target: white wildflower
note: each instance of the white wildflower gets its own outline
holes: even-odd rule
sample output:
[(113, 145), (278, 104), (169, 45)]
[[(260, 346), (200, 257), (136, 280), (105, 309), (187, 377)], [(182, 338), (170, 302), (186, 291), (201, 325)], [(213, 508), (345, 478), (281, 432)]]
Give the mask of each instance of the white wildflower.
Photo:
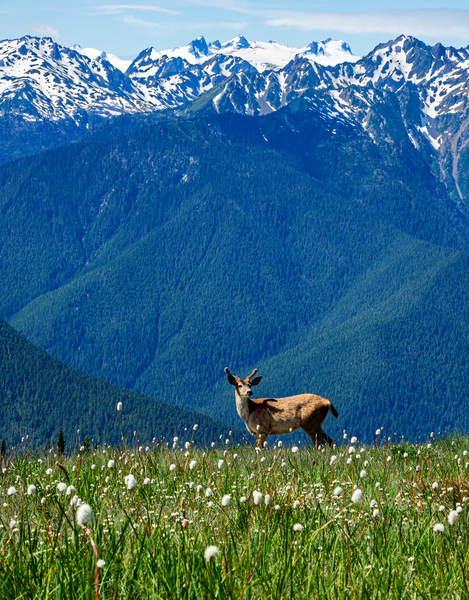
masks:
[(337, 456), (336, 455), (332, 455), (330, 459), (330, 465), (332, 466), (337, 459)]
[(266, 506), (270, 506), (271, 504), (271, 496), (268, 494), (266, 494), (264, 500)]
[(118, 412), (122, 411), (123, 406), (122, 403), (123, 402), (118, 402), (117, 405), (117, 411), (120, 411)]
[(28, 495), (32, 495), (36, 494), (36, 486), (34, 484), (30, 484), (27, 489), (27, 493)]
[(212, 492), (211, 488), (207, 488), (205, 494), (205, 495), (207, 498), (213, 496), (213, 490)]
[(115, 461), (111, 459), (112, 460), (109, 460), (107, 465), (109, 469), (110, 468), (114, 468), (115, 466)]
[(353, 503), (358, 503), (361, 501), (363, 493), (362, 492), (358, 487), (354, 492), (351, 499)]
[(104, 560), (100, 559), (99, 558), (97, 562), (97, 566), (100, 570), (101, 569), (105, 566), (106, 562)]
[(61, 482), (62, 483), (58, 483), (57, 488), (59, 492), (65, 492), (67, 488), (67, 486), (66, 484)]
[(343, 488), (339, 486), (338, 486), (334, 489), (333, 494), (333, 495), (337, 496), (341, 496), (343, 492)]
[(221, 503), (223, 507), (227, 507), (230, 506), (231, 500), (231, 495), (229, 494), (223, 495)]
[(176, 470), (176, 466), (174, 463), (170, 465), (169, 470), (172, 471)]
[(294, 453), (296, 453), (300, 450), (299, 449), (297, 446), (293, 446), (291, 450), (293, 454)]
[(433, 530), (435, 532), (444, 532), (445, 529), (443, 524), (439, 523), (438, 523), (434, 525)]
[(293, 526), (293, 530), (296, 532), (301, 532), (303, 530), (303, 526), (300, 524), (298, 523)]
[(10, 486), (7, 491), (7, 495), (10, 496), (15, 495), (17, 492), (16, 488), (14, 486)]
[(189, 465), (190, 470), (193, 470), (196, 466), (197, 462), (194, 460), (192, 460)]

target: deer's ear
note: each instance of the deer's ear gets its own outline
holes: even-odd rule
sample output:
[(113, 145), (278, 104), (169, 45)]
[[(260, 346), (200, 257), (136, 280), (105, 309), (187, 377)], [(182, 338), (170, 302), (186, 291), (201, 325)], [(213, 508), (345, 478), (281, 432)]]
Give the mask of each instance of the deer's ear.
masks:
[(251, 386), (255, 386), (259, 384), (261, 382), (262, 376), (258, 376), (251, 380), (250, 384)]
[(228, 368), (225, 368), (225, 372), (227, 376), (228, 381), (231, 385), (236, 386), (237, 386), (237, 380), (230, 372), (229, 374)]

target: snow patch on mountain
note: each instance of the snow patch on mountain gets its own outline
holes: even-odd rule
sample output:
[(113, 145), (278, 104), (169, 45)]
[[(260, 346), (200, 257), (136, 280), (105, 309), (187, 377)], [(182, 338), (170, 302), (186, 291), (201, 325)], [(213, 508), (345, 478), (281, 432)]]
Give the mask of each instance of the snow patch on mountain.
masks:
[(279, 70), (283, 68), (298, 55), (304, 55), (308, 60), (331, 66), (345, 61), (352, 62), (358, 61), (360, 57), (353, 54), (349, 45), (341, 41), (334, 41), (330, 39), (318, 42), (313, 42), (305, 48), (294, 48), (271, 41), (267, 42), (249, 41), (242, 35), (238, 36), (223, 44), (218, 41), (207, 44), (202, 36), (198, 38), (186, 46), (175, 48), (171, 50), (157, 51), (153, 48), (149, 49), (148, 60), (157, 61), (163, 57), (170, 58), (180, 58), (191, 64), (203, 64), (213, 56), (219, 54), (238, 57), (248, 62), (260, 72), (267, 70)]
[(107, 53), (103, 51), (91, 48), (83, 48), (79, 45), (76, 45), (69, 47), (73, 50), (90, 58), (94, 60), (106, 60), (123, 73), (125, 73), (129, 66), (132, 64), (133, 60), (129, 59), (122, 59), (112, 54)]

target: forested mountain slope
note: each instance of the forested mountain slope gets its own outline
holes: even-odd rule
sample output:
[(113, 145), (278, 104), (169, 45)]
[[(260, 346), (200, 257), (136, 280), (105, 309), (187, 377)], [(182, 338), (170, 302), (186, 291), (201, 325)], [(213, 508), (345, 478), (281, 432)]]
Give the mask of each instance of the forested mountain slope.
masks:
[[(63, 431), (67, 449), (77, 448), (79, 437), (82, 444), (86, 436), (96, 443), (108, 443), (121, 444), (120, 424), (117, 403), (123, 402), (122, 420), (123, 432), (128, 445), (133, 445), (138, 440), (145, 445), (155, 438), (159, 443), (163, 437), (172, 444), (174, 435), (180, 436), (181, 441), (193, 439), (196, 443), (208, 444), (228, 435), (228, 427), (194, 411), (187, 411), (136, 393), (121, 389), (97, 378), (77, 371), (33, 344), (0, 318), (0, 438), (4, 439), (9, 447), (20, 442), (21, 438), (29, 437), (28, 445), (34, 447), (50, 442), (55, 445), (59, 431)], [(232, 440), (240, 440), (243, 434), (235, 428)], [(194, 434), (193, 427), (196, 423), (199, 427)]]
[(412, 437), (440, 427), (469, 429), (464, 403), (468, 389), (466, 357), (469, 344), (466, 295), (469, 234), (467, 220), (406, 134), (395, 130), (392, 142), (379, 144), (343, 119), (328, 117), (305, 101), (265, 117), (207, 114), (175, 119), (121, 119), (89, 134), (83, 142), (4, 165), (0, 169), (0, 274), (5, 284), (0, 297), (1, 315), (45, 349), (76, 367), (114, 383), (184, 407), (201, 410), (226, 422), (239, 423), (223, 366), (242, 376), (257, 366), (264, 376), (258, 395), (270, 396), (313, 391), (331, 399), (341, 415), (338, 423), (325, 426), (332, 433), (350, 427), (363, 435), (380, 425)]

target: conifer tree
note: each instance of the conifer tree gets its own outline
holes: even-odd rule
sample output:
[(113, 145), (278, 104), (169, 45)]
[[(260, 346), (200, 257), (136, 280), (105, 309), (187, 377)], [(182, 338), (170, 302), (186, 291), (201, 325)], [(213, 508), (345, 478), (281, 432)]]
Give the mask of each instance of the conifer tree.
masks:
[(0, 454), (2, 457), (6, 456), (6, 443), (4, 438), (3, 437), (0, 449)]
[(65, 450), (65, 441), (64, 439), (62, 430), (60, 430), (59, 433), (57, 443), (57, 451), (59, 454), (63, 454)]

